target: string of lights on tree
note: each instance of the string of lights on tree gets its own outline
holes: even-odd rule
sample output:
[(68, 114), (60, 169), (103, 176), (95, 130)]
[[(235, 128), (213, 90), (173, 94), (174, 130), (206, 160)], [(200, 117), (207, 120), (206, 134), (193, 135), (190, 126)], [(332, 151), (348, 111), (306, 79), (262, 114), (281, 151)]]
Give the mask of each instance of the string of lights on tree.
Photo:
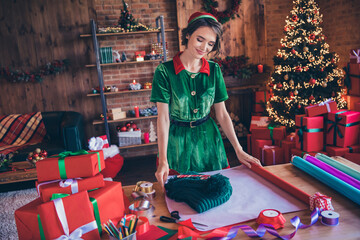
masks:
[(290, 11), (290, 15), (286, 17), (286, 24), (284, 28), (285, 37), (280, 40), (281, 46), (274, 58), (274, 71), (268, 84), (270, 88), (270, 99), (267, 104), (267, 112), (274, 122), (291, 128), (295, 125), (295, 115), (304, 114), (306, 106), (317, 104), (329, 99), (336, 101), (339, 109), (346, 108), (346, 101), (342, 98), (343, 93), (342, 82), (344, 75), (343, 71), (336, 66), (339, 60), (338, 54), (329, 51), (329, 45), (325, 42), (326, 38), (320, 25), (323, 15), (319, 13), (319, 9), (314, 0), (295, 0), (293, 9)]

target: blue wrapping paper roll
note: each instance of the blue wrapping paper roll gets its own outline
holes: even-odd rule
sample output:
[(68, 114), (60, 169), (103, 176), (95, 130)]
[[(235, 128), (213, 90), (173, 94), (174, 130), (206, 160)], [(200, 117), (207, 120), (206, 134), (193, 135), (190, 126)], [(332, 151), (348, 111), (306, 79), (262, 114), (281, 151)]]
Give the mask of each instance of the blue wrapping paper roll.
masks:
[(360, 180), (360, 172), (355, 170), (352, 168), (337, 161), (323, 154), (319, 153), (318, 153), (314, 156), (321, 161), (326, 163), (345, 173), (354, 178), (358, 180)]
[(360, 205), (360, 190), (348, 184), (334, 176), (321, 169), (314, 165), (301, 158), (302, 157), (294, 156), (291, 162), (293, 165), (309, 174), (322, 182), (335, 190), (350, 199), (356, 203)]

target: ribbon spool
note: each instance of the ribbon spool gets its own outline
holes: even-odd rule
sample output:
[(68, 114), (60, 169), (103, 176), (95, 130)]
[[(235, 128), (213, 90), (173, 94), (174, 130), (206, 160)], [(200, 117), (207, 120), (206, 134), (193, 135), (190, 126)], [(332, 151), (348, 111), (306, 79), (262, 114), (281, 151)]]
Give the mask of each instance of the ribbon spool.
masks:
[(271, 224), (274, 228), (275, 229), (283, 228), (286, 221), (286, 220), (279, 210), (271, 209), (266, 209), (261, 211), (256, 221), (259, 224)]
[(339, 213), (333, 211), (327, 210), (326, 211), (322, 211), (321, 214), (322, 218), (321, 221), (324, 225), (331, 226), (337, 226), (339, 223), (339, 217), (340, 217)]
[[(129, 207), (130, 213), (131, 213), (137, 216), (141, 216), (149, 218), (152, 217), (153, 213), (154, 209), (155, 210), (154, 206), (151, 205), (148, 200), (143, 200), (146, 201), (147, 202), (142, 202), (131, 204)], [(137, 205), (139, 207), (134, 207)], [(138, 200), (141, 201), (143, 201), (142, 200)]]
[(149, 182), (145, 181), (138, 181), (133, 191), (132, 196), (135, 199), (140, 198), (138, 197), (143, 197), (151, 200), (155, 198), (155, 191), (153, 188), (153, 184)]

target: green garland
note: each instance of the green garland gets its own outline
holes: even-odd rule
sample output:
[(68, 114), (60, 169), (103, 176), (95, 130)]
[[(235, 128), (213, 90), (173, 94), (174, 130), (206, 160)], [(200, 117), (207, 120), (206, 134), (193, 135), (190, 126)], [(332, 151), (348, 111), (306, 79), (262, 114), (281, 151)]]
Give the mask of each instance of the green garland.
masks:
[(46, 65), (42, 66), (36, 70), (30, 72), (30, 71), (12, 70), (8, 67), (1, 67), (0, 65), (0, 77), (4, 77), (6, 79), (10, 82), (16, 83), (17, 82), (21, 83), (24, 82), (42, 82), (44, 76), (53, 75), (57, 74), (64, 71), (68, 68), (69, 64), (69, 60), (67, 59), (63, 59), (65, 60), (55, 60), (52, 62), (47, 63)]
[(220, 12), (215, 9), (218, 7), (218, 2), (214, 0), (203, 0), (203, 6), (206, 12), (210, 13), (216, 17), (221, 24), (223, 24), (230, 20), (235, 18), (235, 14), (238, 18), (239, 16), (240, 15), (236, 13), (238, 12), (240, 6), (241, 0), (232, 0), (231, 7), (223, 12)]

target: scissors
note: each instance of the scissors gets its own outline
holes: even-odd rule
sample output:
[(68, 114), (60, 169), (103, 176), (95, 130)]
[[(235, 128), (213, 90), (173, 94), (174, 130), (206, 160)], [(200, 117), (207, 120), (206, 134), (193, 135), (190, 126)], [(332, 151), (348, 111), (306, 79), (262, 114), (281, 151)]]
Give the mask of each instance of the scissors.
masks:
[[(162, 222), (173, 223), (177, 223), (183, 220), (181, 220), (181, 219), (178, 211), (173, 211), (170, 213), (171, 217), (161, 216), (160, 215), (160, 219)], [(195, 222), (191, 222), (195, 225), (203, 226), (204, 227), (208, 227), (207, 225)]]

